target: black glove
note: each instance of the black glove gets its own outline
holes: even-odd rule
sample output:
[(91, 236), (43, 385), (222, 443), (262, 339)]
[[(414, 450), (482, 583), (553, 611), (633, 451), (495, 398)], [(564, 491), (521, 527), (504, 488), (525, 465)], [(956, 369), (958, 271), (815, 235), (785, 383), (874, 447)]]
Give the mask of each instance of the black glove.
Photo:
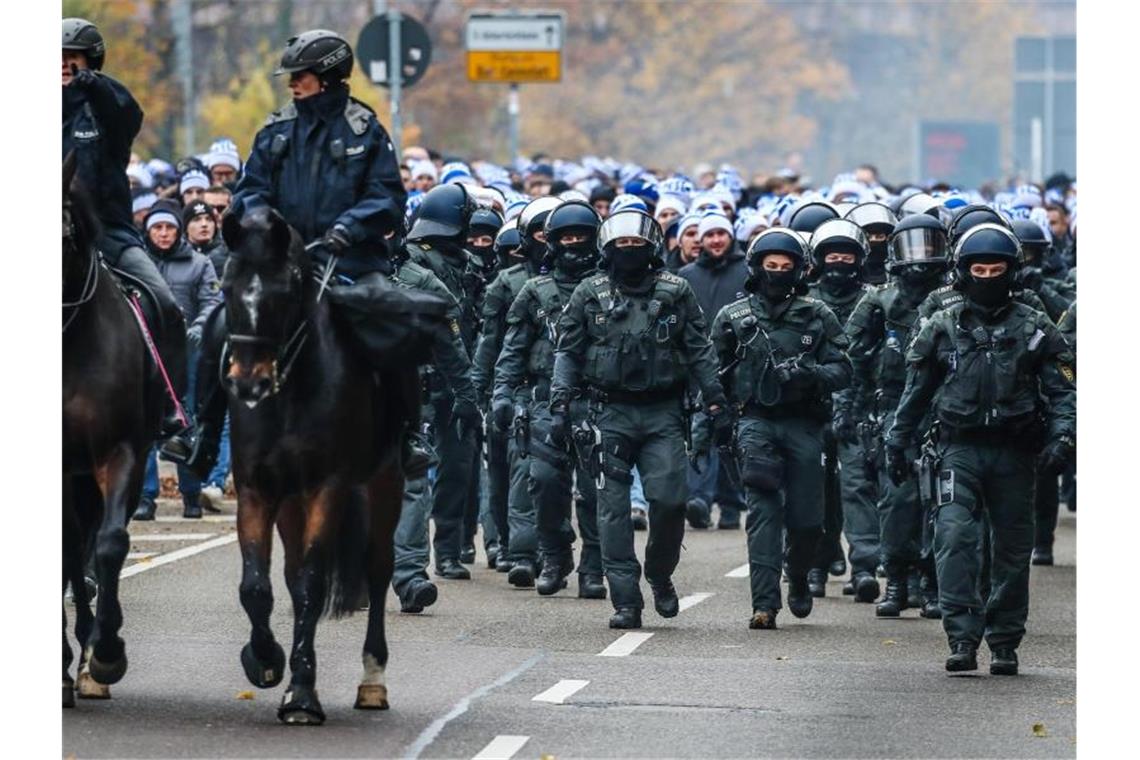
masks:
[(794, 361), (781, 365), (777, 368), (779, 381), (783, 384), (806, 386), (815, 381), (815, 372), (813, 367), (800, 364), (798, 361)]
[(331, 255), (339, 256), (352, 245), (346, 229), (340, 225), (336, 225), (328, 230), (322, 239), (322, 245), (328, 250)]
[(856, 426), (852, 417), (849, 413), (844, 410), (836, 410), (833, 416), (832, 425), (832, 430), (837, 441), (847, 444), (853, 444), (858, 440), (858, 436)]
[(72, 79), (70, 85), (79, 89), (87, 90), (96, 85), (98, 81), (98, 77), (95, 72), (89, 69), (80, 69), (73, 63), (71, 66)]
[(569, 421), (566, 406), (551, 407), (550, 437), (552, 444), (558, 448), (563, 449), (567, 448), (569, 437)]
[(482, 425), (482, 417), (477, 407), (473, 402), (463, 399), (456, 399), (452, 409), (452, 418), (455, 423), (456, 431), (459, 438), (464, 438), (469, 432), (480, 429)]
[(887, 444), (886, 451), (886, 469), (891, 482), (897, 487), (901, 487), (910, 477), (912, 473), (911, 463), (907, 456), (905, 449), (891, 444)]
[(719, 407), (715, 412), (710, 409), (709, 414), (712, 431), (713, 443), (718, 449), (731, 446), (735, 423), (731, 411), (724, 407)]
[(1023, 288), (1035, 291), (1039, 291), (1044, 283), (1043, 277), (1040, 269), (1036, 267), (1024, 267), (1020, 274), (1020, 280)]
[(1065, 468), (1071, 459), (1075, 448), (1074, 442), (1067, 436), (1062, 436), (1047, 445), (1038, 457), (1037, 464), (1039, 471), (1048, 474), (1059, 473)]
[(509, 430), (514, 418), (514, 405), (510, 400), (500, 399), (493, 403), (491, 412), (493, 425), (496, 431), (501, 434), (505, 434)]

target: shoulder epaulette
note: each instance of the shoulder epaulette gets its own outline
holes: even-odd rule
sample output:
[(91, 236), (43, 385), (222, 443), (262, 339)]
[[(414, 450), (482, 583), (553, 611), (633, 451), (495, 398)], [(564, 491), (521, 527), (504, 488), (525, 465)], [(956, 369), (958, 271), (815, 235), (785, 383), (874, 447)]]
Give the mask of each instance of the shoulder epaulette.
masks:
[(291, 101), (279, 110), (270, 113), (263, 125), (267, 127), (275, 123), (297, 119), (298, 113), (295, 104)]
[(679, 284), (683, 282), (688, 282), (683, 278), (679, 277), (679, 276), (667, 271), (659, 271), (657, 274), (657, 280), (660, 282), (665, 282), (673, 284)]
[(344, 114), (350, 128), (354, 134), (358, 136), (364, 134), (367, 130), (370, 119), (374, 118), (374, 114), (368, 106), (353, 98), (349, 98)]
[(597, 288), (606, 285), (609, 279), (608, 275), (604, 274), (600, 274), (588, 280), (591, 286)]

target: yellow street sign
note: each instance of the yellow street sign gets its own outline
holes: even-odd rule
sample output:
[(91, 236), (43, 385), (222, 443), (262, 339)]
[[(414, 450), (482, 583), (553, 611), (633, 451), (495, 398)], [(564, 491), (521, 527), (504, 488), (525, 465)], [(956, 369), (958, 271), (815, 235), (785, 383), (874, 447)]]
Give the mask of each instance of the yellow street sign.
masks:
[(557, 50), (529, 51), (503, 51), (467, 50), (467, 68), (469, 81), (478, 82), (518, 83), (537, 82), (559, 82), (561, 78), (561, 52)]

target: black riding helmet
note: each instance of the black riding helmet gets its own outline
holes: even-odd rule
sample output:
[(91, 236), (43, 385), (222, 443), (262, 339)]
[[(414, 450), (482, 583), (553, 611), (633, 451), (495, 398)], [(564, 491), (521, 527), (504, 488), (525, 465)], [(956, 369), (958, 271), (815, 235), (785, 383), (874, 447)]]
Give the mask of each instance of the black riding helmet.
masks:
[(330, 30), (316, 29), (289, 38), (279, 66), (274, 72), (275, 76), (304, 71), (312, 71), (322, 82), (339, 81), (347, 79), (351, 73), (354, 60), (353, 52), (348, 42), (338, 34)]
[(1043, 265), (1051, 252), (1053, 247), (1052, 239), (1047, 235), (1040, 225), (1032, 221), (1023, 219), (1017, 219), (1012, 222), (1012, 228), (1021, 245), (1025, 258), (1025, 262), (1031, 266), (1039, 267)]
[(792, 230), (810, 235), (815, 229), (825, 222), (832, 219), (838, 219), (842, 216), (833, 205), (824, 201), (813, 201), (800, 206), (793, 211), (789, 219), (788, 227)]
[[(598, 214), (587, 201), (566, 201), (547, 214), (544, 226), (546, 244), (551, 265), (559, 263), (563, 269), (573, 272), (583, 272), (593, 268), (596, 264), (598, 249), (598, 231), (602, 222)], [(568, 234), (583, 235), (587, 237), (586, 241), (569, 246), (562, 245), (561, 238)]]
[(86, 19), (74, 17), (65, 19), (62, 23), (62, 49), (79, 51), (84, 53), (89, 68), (96, 71), (101, 70), (105, 57), (105, 41), (94, 24)]
[(500, 268), (506, 268), (520, 261), (525, 257), (520, 253), (521, 237), (517, 224), (517, 220), (513, 219), (504, 223), (496, 235), (493, 248), (498, 259)]
[(974, 226), (985, 223), (993, 223), (1011, 230), (1010, 224), (1000, 213), (991, 207), (983, 204), (969, 204), (959, 209), (948, 224), (948, 234), (951, 245), (955, 245), (964, 233)]
[(894, 273), (900, 268), (921, 265), (943, 272), (947, 269), (950, 261), (949, 256), (948, 236), (945, 227), (939, 218), (922, 213), (911, 215), (899, 221), (888, 241), (888, 259), (886, 267), (888, 272)]
[(470, 217), (475, 209), (475, 203), (462, 184), (450, 183), (434, 187), (425, 194), (423, 201), (420, 205), (416, 219), (407, 236), (408, 242), (416, 242), (432, 238), (441, 239), (464, 244), (468, 233)]

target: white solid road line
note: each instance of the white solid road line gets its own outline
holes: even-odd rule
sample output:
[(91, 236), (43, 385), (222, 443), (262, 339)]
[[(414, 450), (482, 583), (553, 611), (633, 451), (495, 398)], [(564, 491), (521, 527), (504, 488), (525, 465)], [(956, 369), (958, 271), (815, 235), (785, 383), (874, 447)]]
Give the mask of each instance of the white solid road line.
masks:
[(724, 575), (725, 577), (734, 578), (747, 578), (750, 574), (750, 567), (748, 563), (745, 564), (732, 570)]
[(510, 760), (529, 740), (530, 736), (504, 735), (498, 735), (475, 756), (472, 760)]
[(126, 555), (128, 560), (141, 560), (149, 558), (155, 556), (156, 552), (130, 552)]
[(170, 541), (204, 540), (212, 537), (216, 535), (215, 533), (160, 533), (156, 534), (140, 534), (131, 536), (131, 542), (147, 542)]
[(219, 514), (217, 515), (205, 515), (200, 518), (186, 518), (179, 516), (157, 516), (154, 522), (169, 523), (201, 523), (236, 522), (236, 514)]
[(135, 564), (125, 568), (121, 571), (120, 578), (127, 578), (163, 565), (178, 561), (211, 549), (236, 542), (237, 538), (237, 533), (229, 533), (209, 540), (151, 558), (149, 561)]
[(709, 598), (715, 594), (708, 592), (699, 592), (684, 597), (679, 600), (679, 610), (684, 611)]
[(628, 656), (642, 644), (654, 635), (652, 632), (631, 632), (623, 635), (597, 655), (607, 657), (615, 657)]
[(541, 702), (545, 702), (553, 704), (564, 704), (565, 700), (589, 684), (589, 680), (565, 679), (560, 681), (552, 687), (532, 698), (532, 701)]

